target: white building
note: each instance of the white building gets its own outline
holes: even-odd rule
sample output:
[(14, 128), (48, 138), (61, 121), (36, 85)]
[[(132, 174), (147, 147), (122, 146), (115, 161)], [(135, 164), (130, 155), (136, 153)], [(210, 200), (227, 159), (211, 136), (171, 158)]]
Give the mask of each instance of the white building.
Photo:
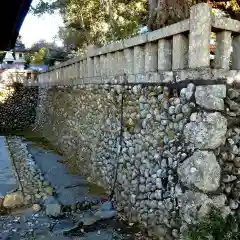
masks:
[(16, 47), (11, 51), (6, 52), (5, 59), (4, 57), (3, 62), (0, 67), (2, 69), (15, 69), (24, 70), (26, 61), (25, 62), (25, 57), (24, 55), (26, 50), (25, 49), (23, 46), (22, 42), (19, 39), (16, 43)]

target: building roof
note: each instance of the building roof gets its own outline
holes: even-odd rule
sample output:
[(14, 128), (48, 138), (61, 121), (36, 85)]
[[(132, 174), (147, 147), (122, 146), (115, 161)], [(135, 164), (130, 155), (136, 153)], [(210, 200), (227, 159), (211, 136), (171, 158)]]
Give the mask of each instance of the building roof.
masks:
[(27, 69), (28, 70), (35, 70), (41, 72), (47, 71), (49, 68), (47, 65), (39, 65), (35, 64), (37, 65), (32, 64), (31, 63)]
[(26, 50), (24, 46), (24, 45), (21, 40), (17, 40), (15, 45), (14, 52), (25, 52)]
[(0, 40), (0, 50), (9, 50), (14, 48), (15, 46), (16, 40), (19, 34), (19, 31), (21, 27), (27, 13), (30, 7), (32, 0), (9, 0), (5, 1), (1, 1), (1, 7), (2, 11), (0, 15), (0, 23), (2, 31), (1, 37)]

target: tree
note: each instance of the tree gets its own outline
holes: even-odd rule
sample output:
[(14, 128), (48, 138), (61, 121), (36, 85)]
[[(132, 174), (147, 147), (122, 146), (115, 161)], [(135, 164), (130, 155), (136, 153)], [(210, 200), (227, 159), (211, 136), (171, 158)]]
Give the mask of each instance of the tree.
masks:
[(35, 52), (39, 51), (40, 49), (45, 47), (49, 44), (45, 41), (47, 40), (42, 39), (38, 40), (35, 44), (34, 42), (30, 48), (30, 51)]
[(31, 64), (44, 64), (44, 58), (46, 54), (46, 50), (45, 48), (41, 48), (38, 52), (36, 52), (31, 56), (30, 61)]
[(36, 6), (35, 7), (31, 7), (31, 12), (35, 14), (36, 15), (41, 15), (45, 13), (49, 13), (50, 14), (54, 13), (54, 11), (60, 11), (60, 13), (64, 13), (65, 9), (66, 9), (69, 2), (69, 0), (55, 0), (50, 2), (47, 0), (38, 0), (38, 2)]
[(66, 26), (60, 32), (60, 33), (64, 31), (65, 35), (59, 34), (62, 39), (67, 43), (74, 41), (73, 45), (73, 48), (85, 48), (86, 45), (93, 44), (100, 44), (100, 45), (136, 34), (138, 32), (140, 24), (147, 21), (148, 7), (148, 0), (87, 0), (89, 1), (81, 0), (70, 0), (66, 1), (60, 0), (55, 0), (52, 4), (44, 3), (40, 0), (40, 4), (33, 10), (35, 14), (60, 10)]
[(193, 1), (191, 0), (149, 0), (149, 11), (148, 28), (151, 30), (155, 30), (165, 26), (168, 25), (172, 24), (187, 18), (189, 17), (189, 11), (190, 7), (193, 3)]
[(155, 30), (160, 28), (180, 21), (189, 17), (190, 7), (194, 4), (201, 2), (208, 2), (215, 8), (220, 8), (227, 12), (231, 17), (237, 19), (239, 10), (239, 0), (220, 1), (206, 0), (86, 0), (55, 0), (50, 3), (46, 0), (39, 0), (38, 4), (32, 11), (38, 15), (46, 12), (51, 13), (58, 10), (64, 19), (64, 27), (60, 29), (59, 36), (63, 41), (68, 50), (75, 50), (79, 49), (84, 50), (86, 46), (92, 44), (97, 45), (101, 45), (137, 34), (141, 25), (147, 25), (149, 30)]
[(53, 66), (54, 65), (56, 61), (64, 61), (68, 59), (68, 55), (69, 53), (65, 51), (64, 50), (62, 47), (59, 47), (54, 44), (50, 44), (50, 45), (46, 47), (46, 53), (44, 57), (44, 64), (49, 66)]
[(230, 0), (226, 1), (210, 1), (210, 3), (214, 9), (219, 9), (226, 13), (228, 16), (234, 19), (240, 20), (240, 15), (239, 17), (240, 11), (240, 1), (238, 0)]
[(28, 64), (44, 64), (50, 66), (54, 65), (55, 61), (63, 61), (67, 59), (68, 59), (68, 52), (65, 51), (63, 47), (58, 46), (54, 43), (50, 43), (45, 41), (46, 40), (39, 40), (39, 41), (33, 44), (28, 50), (26, 56), (25, 54), (25, 58)]
[(202, 2), (207, 2), (215, 8), (220, 9), (227, 13), (230, 17), (235, 19), (239, 19), (239, 13), (240, 9), (239, 0), (218, 1), (210, 0), (149, 0), (149, 18), (148, 25), (149, 29), (154, 30), (179, 21), (185, 19), (189, 17), (190, 7), (195, 4)]

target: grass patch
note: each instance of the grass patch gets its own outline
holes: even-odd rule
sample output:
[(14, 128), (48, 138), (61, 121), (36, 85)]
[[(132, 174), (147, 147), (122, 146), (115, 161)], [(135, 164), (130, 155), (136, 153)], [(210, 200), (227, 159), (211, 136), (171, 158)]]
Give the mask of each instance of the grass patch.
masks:
[[(2, 135), (9, 136), (18, 136), (23, 137), (27, 140), (30, 141), (36, 146), (53, 151), (60, 155), (62, 155), (56, 148), (55, 146), (54, 146), (39, 133), (40, 132), (29, 130), (30, 129), (23, 131), (14, 131), (6, 133), (1, 133)], [(66, 159), (60, 162), (70, 169), (72, 175), (77, 175), (80, 173), (79, 166), (76, 161), (77, 160), (74, 161), (71, 157), (68, 159)], [(89, 182), (88, 185), (88, 189), (90, 194), (95, 195), (106, 196), (106, 192), (105, 189), (94, 183)]]
[[(102, 187), (99, 186), (99, 185), (92, 182), (88, 182), (88, 192), (93, 195), (97, 195), (104, 196), (106, 195), (106, 190)], [(79, 168), (79, 165), (76, 160), (73, 160), (73, 158), (69, 158), (71, 159), (67, 159), (62, 162), (67, 167), (69, 168), (72, 175), (77, 175), (81, 172)]]
[(70, 169), (70, 173), (73, 175), (78, 175), (80, 172), (80, 170), (77, 164), (77, 161), (75, 160), (72, 159), (74, 158), (67, 158), (69, 159), (65, 159), (65, 160), (61, 162), (69, 169)]
[(75, 166), (71, 166), (70, 170), (72, 175), (77, 175), (79, 173), (79, 169)]
[(175, 138), (176, 134), (174, 131), (169, 130), (168, 132), (167, 130), (167, 135), (169, 140), (173, 140)]
[(8, 136), (18, 136), (23, 137), (27, 140), (32, 142), (33, 144), (33, 145), (46, 149), (51, 150), (59, 154), (60, 155), (62, 155), (53, 144), (52, 144), (38, 132), (37, 131), (33, 131), (30, 129), (26, 129), (28, 130), (20, 131), (12, 131), (5, 134), (3, 135)]
[(229, 215), (225, 218), (222, 216), (220, 210), (213, 207), (212, 207), (211, 211), (197, 224), (190, 226), (188, 230), (185, 235), (185, 240), (239, 240), (240, 238), (240, 233), (239, 228), (240, 218), (237, 216)]
[(89, 182), (88, 185), (88, 189), (90, 194), (95, 195), (105, 196), (106, 194), (106, 193), (105, 189), (96, 184), (92, 183)]

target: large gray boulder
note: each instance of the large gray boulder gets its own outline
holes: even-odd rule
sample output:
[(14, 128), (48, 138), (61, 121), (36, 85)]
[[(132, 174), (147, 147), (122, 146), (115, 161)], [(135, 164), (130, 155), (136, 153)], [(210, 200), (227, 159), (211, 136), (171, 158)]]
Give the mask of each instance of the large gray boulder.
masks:
[(224, 100), (223, 100), (226, 96), (226, 86), (224, 85), (209, 85), (205, 86), (197, 86), (196, 88), (195, 95), (196, 103), (202, 107), (207, 109), (214, 110), (224, 110)]
[(198, 222), (202, 217), (209, 213), (212, 207), (213, 206), (218, 209), (223, 217), (225, 217), (232, 213), (230, 209), (226, 204), (227, 197), (223, 194), (211, 198), (206, 195), (206, 194), (198, 192), (188, 191), (185, 192), (185, 193), (180, 196), (179, 195), (178, 201), (179, 199), (180, 216), (183, 221), (189, 224), (193, 224)]
[(50, 216), (51, 217), (60, 217), (62, 213), (61, 210), (61, 206), (57, 200), (52, 196), (50, 196), (46, 199), (45, 203), (46, 211), (46, 215)]
[(185, 141), (188, 143), (193, 143), (196, 148), (201, 149), (215, 149), (225, 142), (226, 138), (227, 126), (227, 120), (221, 113), (217, 112), (211, 113), (204, 112), (203, 112), (196, 113), (192, 113), (197, 116), (191, 116), (190, 119), (192, 120), (191, 122), (186, 124), (184, 128), (184, 133)]
[(197, 150), (192, 156), (187, 159), (179, 166), (177, 171), (181, 181), (188, 187), (194, 186), (201, 190), (205, 192), (209, 192), (217, 190), (220, 184), (221, 169), (216, 159), (216, 157), (213, 152)]
[(207, 195), (202, 193), (190, 191), (186, 191), (185, 193), (180, 196), (179, 197), (179, 202), (178, 202), (180, 210), (180, 216), (182, 219), (184, 221), (189, 224), (191, 224), (196, 223), (196, 222), (198, 218), (198, 212), (199, 210), (202, 206), (207, 204), (210, 203), (210, 200)]

